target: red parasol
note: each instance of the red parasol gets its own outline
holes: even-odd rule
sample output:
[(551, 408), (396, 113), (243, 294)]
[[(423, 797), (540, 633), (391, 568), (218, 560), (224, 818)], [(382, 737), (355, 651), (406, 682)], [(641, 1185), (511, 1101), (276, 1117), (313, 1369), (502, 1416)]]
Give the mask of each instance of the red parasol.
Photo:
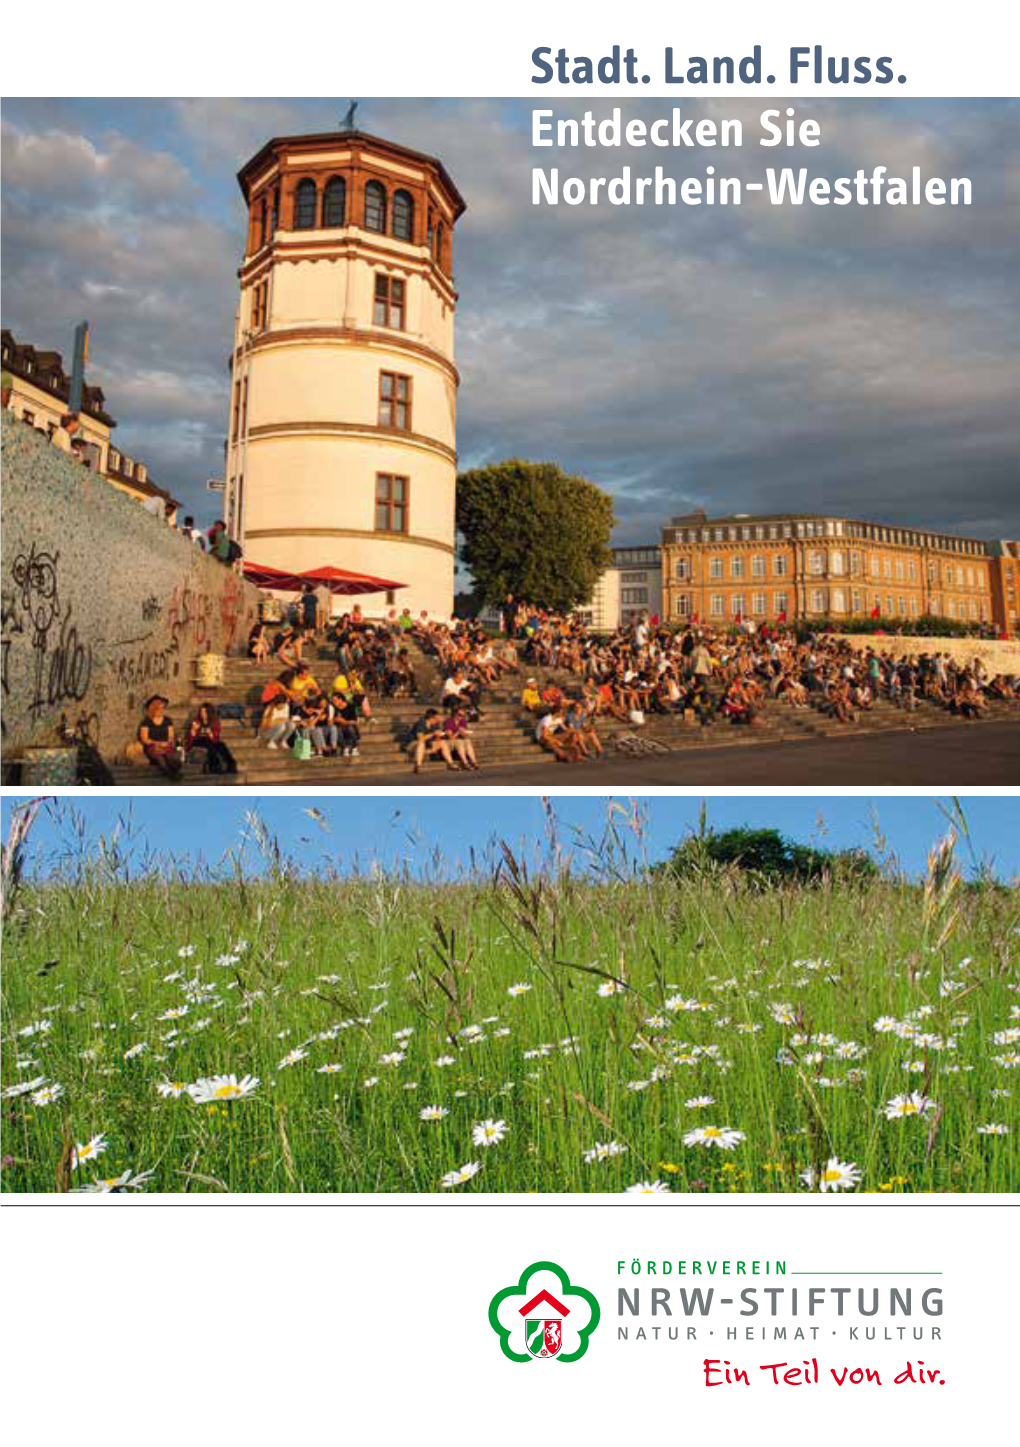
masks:
[(326, 565), (317, 569), (306, 571), (300, 575), (302, 582), (309, 582), (314, 585), (326, 585), (333, 594), (350, 595), (379, 592), (394, 591), (404, 588), (406, 584), (392, 580)]
[(288, 572), (268, 565), (244, 562), (244, 573), (247, 579), (259, 587), (287, 592), (301, 592), (309, 582), (314, 586), (325, 585), (333, 594), (355, 595), (398, 590), (406, 586), (400, 582), (342, 569), (329, 565), (301, 573)]

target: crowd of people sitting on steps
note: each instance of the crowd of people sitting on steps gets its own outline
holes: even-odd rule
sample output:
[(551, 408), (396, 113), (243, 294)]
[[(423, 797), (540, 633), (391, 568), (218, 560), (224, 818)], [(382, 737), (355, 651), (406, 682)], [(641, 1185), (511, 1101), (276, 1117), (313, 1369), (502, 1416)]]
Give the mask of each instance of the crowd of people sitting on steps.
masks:
[[(754, 729), (771, 701), (816, 711), (850, 725), (884, 701), (911, 712), (926, 703), (970, 719), (982, 717), (992, 700), (1020, 700), (1018, 679), (990, 673), (977, 658), (966, 662), (922, 649), (899, 658), (875, 645), (855, 650), (845, 637), (797, 632), (785, 626), (740, 627), (726, 630), (697, 626), (668, 627), (645, 611), (611, 635), (597, 635), (580, 614), (558, 614), (507, 598), (496, 637), (477, 621), (442, 622), (393, 607), (383, 619), (368, 620), (357, 605), (334, 620), (330, 616), (331, 598), (308, 585), (280, 622), (258, 621), (250, 631), (247, 652), (253, 663), (277, 663), (280, 672), (262, 688), (255, 721), (257, 735), (268, 750), (289, 750), (294, 758), (359, 758), (363, 731), (375, 722), (371, 698), (419, 700), (419, 685), (409, 643), (432, 657), (443, 681), (438, 699), (421, 713), (402, 742), (415, 773), (432, 759), (455, 771), (480, 768), (472, 727), (483, 718), (486, 695), (503, 684), (515, 693), (537, 743), (563, 764), (601, 758), (600, 720), (612, 718), (637, 731), (656, 716), (679, 718), (697, 726), (725, 723)], [(236, 763), (221, 736), (220, 715), (212, 704), (201, 704), (179, 740), (160, 695), (148, 700), (137, 738), (152, 767), (178, 778), (188, 757), (201, 757), (206, 772), (236, 772)], [(539, 671), (565, 673), (572, 682), (539, 681)], [(332, 654), (332, 679), (325, 688), (317, 677)], [(223, 704), (220, 711), (242, 712), (241, 706)]]
[[(608, 714), (642, 728), (650, 715), (678, 715), (705, 726), (716, 719), (754, 728), (770, 700), (784, 700), (796, 709), (813, 708), (843, 723), (855, 723), (881, 699), (913, 712), (923, 701), (968, 719), (982, 716), (991, 700), (1014, 700), (1020, 697), (1017, 680), (1003, 674), (991, 675), (978, 658), (960, 662), (943, 652), (926, 652), (920, 643), (917, 653), (898, 657), (876, 646), (855, 650), (844, 636), (799, 634), (793, 628), (764, 625), (717, 631), (695, 625), (671, 629), (644, 611), (629, 626), (606, 638), (594, 634), (580, 618), (552, 615), (507, 601), (502, 626), (519, 642), (525, 663), (570, 671), (582, 681), (583, 701), (593, 718)], [(526, 686), (522, 702), (532, 713), (541, 714), (547, 703), (559, 703), (556, 689)]]

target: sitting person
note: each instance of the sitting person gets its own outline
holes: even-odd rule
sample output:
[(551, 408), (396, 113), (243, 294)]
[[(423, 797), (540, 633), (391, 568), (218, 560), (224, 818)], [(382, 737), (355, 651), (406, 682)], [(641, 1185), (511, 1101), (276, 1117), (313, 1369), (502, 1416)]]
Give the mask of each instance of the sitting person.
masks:
[(267, 749), (276, 750), (282, 745), (287, 748), (298, 724), (291, 718), (291, 704), (286, 692), (279, 692), (268, 701), (262, 713), (259, 726), (260, 735), (265, 739)]
[(350, 693), (334, 692), (330, 701), (330, 721), (338, 732), (339, 746), (343, 756), (350, 758), (359, 757), (361, 736), (359, 722), (361, 711), (354, 697)]
[(320, 692), (306, 693), (292, 709), (292, 719), (295, 724), (298, 738), (308, 738), (314, 754), (318, 757), (325, 757), (330, 751), (330, 737), (335, 738), (335, 733), (331, 731), (327, 719), (328, 710), (326, 701)]
[(972, 678), (965, 676), (962, 680), (950, 704), (951, 711), (965, 718), (979, 718), (986, 708), (986, 703), (980, 691)]
[(138, 739), (151, 766), (156, 768), (175, 782), (180, 779), (183, 765), (177, 745), (173, 723), (166, 713), (169, 701), (165, 696), (155, 695), (148, 699), (144, 707), (144, 716), (138, 731)]
[(446, 679), (443, 686), (442, 694), (443, 706), (450, 710), (456, 703), (464, 703), (472, 715), (478, 716), (479, 710), (480, 685), (477, 680), (468, 679), (462, 667), (458, 665)]
[(542, 747), (553, 754), (559, 762), (573, 763), (578, 762), (581, 756), (573, 733), (568, 727), (563, 713), (559, 710), (546, 712), (535, 728), (535, 737)]
[(367, 694), (367, 688), (360, 674), (355, 668), (348, 670), (346, 691), (352, 699), (356, 705), (359, 715), (369, 722), (373, 719), (372, 709)]
[(593, 714), (582, 699), (575, 699), (569, 707), (566, 716), (567, 727), (572, 733), (582, 758), (601, 757), (603, 752), (602, 745), (596, 732)]
[(417, 693), (417, 683), (407, 647), (400, 647), (391, 662), (386, 674), (385, 685), (387, 694), (391, 697), (415, 697)]
[(441, 715), (437, 709), (429, 708), (414, 724), (405, 739), (403, 748), (413, 759), (415, 773), (419, 773), (426, 758), (441, 757), (451, 771), (456, 769), (448, 740), (445, 734)]
[(542, 708), (542, 697), (534, 678), (529, 678), (521, 694), (521, 705), (529, 712), (538, 714)]
[(272, 650), (282, 664), (290, 668), (297, 668), (302, 661), (303, 637), (296, 628), (287, 624), (273, 639)]
[(221, 737), (221, 726), (218, 712), (212, 704), (202, 703), (189, 727), (185, 744), (186, 754), (196, 749), (205, 751), (204, 773), (217, 774), (222, 773), (237, 774), (237, 764), (231, 752)]
[(290, 692), (293, 699), (297, 701), (301, 701), (311, 696), (320, 694), (321, 691), (317, 682), (305, 665), (301, 664), (294, 669), (290, 685)]
[(250, 631), (247, 646), (247, 657), (257, 663), (264, 662), (270, 653), (270, 642), (266, 631), (265, 624), (261, 621), (257, 621)]
[(457, 703), (452, 706), (443, 726), (445, 737), (453, 755), (464, 769), (473, 770), (479, 769), (471, 736), (467, 713), (463, 704)]

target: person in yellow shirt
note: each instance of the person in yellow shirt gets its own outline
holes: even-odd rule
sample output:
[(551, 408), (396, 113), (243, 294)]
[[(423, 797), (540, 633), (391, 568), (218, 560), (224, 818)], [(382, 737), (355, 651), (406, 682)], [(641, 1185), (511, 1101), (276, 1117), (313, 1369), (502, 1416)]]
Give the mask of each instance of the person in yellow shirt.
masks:
[(293, 679), (290, 686), (291, 696), (296, 696), (301, 700), (320, 693), (319, 685), (306, 667), (300, 666), (295, 670)]
[(537, 712), (541, 705), (541, 696), (535, 679), (529, 678), (522, 692), (521, 699), (522, 706), (530, 712)]

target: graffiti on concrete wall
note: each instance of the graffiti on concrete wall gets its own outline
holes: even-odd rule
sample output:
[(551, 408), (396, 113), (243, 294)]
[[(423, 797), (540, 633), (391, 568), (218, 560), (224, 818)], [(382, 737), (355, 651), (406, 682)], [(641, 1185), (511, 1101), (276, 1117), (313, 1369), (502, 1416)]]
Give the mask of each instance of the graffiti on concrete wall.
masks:
[(81, 634), (72, 616), (72, 606), (60, 597), (59, 564), (60, 554), (33, 543), (17, 554), (3, 583), (0, 616), (2, 623), (2, 666), (0, 672), (4, 701), (9, 698), (12, 686), (12, 657), (21, 650), (29, 654), (28, 695), (18, 701), (32, 719), (70, 702), (80, 702), (88, 692), (93, 670), (93, 647)]
[(143, 699), (152, 692), (164, 692), (182, 717), (194, 694), (193, 661), (201, 652), (235, 652), (244, 646), (247, 626), (258, 610), (258, 593), (251, 585), (54, 448), (32, 428), (5, 412), (0, 414), (4, 492), (0, 592), (2, 599), (0, 674), (3, 710), (3, 764), (16, 764), (24, 747), (54, 742), (81, 729), (83, 738), (112, 756), (136, 735)]

